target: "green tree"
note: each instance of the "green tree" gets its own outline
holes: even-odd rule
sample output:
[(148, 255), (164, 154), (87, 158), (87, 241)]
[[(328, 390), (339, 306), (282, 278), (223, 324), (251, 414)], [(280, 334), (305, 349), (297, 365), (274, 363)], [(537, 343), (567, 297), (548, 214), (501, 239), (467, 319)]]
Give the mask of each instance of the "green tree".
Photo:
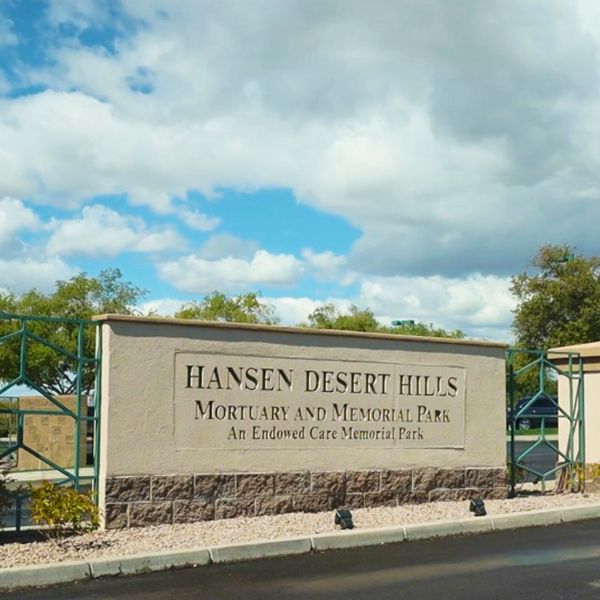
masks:
[(596, 341), (600, 339), (600, 257), (595, 256), (587, 257), (575, 253), (575, 249), (567, 245), (544, 245), (530, 263), (535, 269), (534, 273), (523, 273), (513, 277), (511, 289), (517, 300), (517, 306), (514, 312), (513, 328), (518, 346), (531, 349), (545, 349), (566, 345)]
[[(0, 335), (5, 335), (15, 331), (21, 326), (18, 320), (1, 317), (3, 313), (31, 316), (43, 316), (78, 319), (90, 319), (93, 315), (105, 313), (132, 314), (136, 305), (145, 295), (146, 291), (123, 280), (119, 269), (106, 269), (96, 277), (89, 277), (84, 272), (66, 281), (57, 281), (53, 292), (46, 294), (36, 289), (30, 290), (19, 296), (11, 292), (0, 294)], [(40, 342), (29, 339), (26, 357), (26, 374), (33, 382), (56, 394), (70, 394), (76, 390), (76, 361)], [(26, 325), (31, 332), (72, 354), (76, 354), (78, 345), (78, 328), (76, 324), (36, 321), (31, 321)], [(7, 382), (16, 378), (20, 370), (20, 338), (16, 337), (0, 345), (0, 380)], [(95, 352), (95, 326), (85, 326), (83, 341), (83, 355), (93, 359)], [(94, 383), (94, 365), (89, 363), (83, 367), (83, 392), (91, 391)]]
[(391, 327), (382, 327), (383, 332), (405, 335), (451, 338), (458, 339), (465, 339), (465, 334), (461, 329), (447, 330), (440, 327), (436, 327), (431, 323), (427, 324), (417, 321), (413, 323), (407, 323)]
[(402, 324), (402, 325), (389, 327), (381, 324), (370, 309), (361, 309), (354, 305), (350, 306), (347, 312), (342, 313), (332, 303), (327, 303), (313, 311), (308, 318), (308, 326), (313, 328), (386, 333), (409, 335), (459, 338), (464, 338), (464, 333), (459, 330), (446, 331), (442, 328), (436, 328), (431, 324), (427, 325), (419, 322)]
[(251, 292), (235, 296), (229, 296), (218, 291), (214, 291), (204, 297), (201, 302), (193, 302), (183, 306), (176, 312), (175, 317), (179, 318), (215, 321), (273, 325), (277, 324), (279, 320), (272, 306), (262, 301), (258, 292)]
[(329, 303), (314, 310), (308, 317), (310, 327), (322, 329), (330, 329), (356, 331), (371, 332), (379, 330), (380, 326), (373, 313), (369, 308), (362, 310), (355, 305), (351, 305), (346, 313), (341, 313), (333, 304)]

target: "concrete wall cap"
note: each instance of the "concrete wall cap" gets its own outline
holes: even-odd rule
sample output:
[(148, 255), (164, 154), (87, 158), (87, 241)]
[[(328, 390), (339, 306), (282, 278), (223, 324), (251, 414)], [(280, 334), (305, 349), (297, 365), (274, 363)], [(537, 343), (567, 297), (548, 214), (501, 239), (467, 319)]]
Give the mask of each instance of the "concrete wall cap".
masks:
[(94, 316), (92, 320), (104, 323), (119, 322), (160, 325), (170, 325), (189, 326), (205, 328), (230, 329), (265, 332), (301, 334), (323, 336), (332, 336), (381, 339), (409, 342), (420, 342), (463, 345), (468, 346), (479, 346), (506, 349), (509, 345), (505, 343), (476, 340), (393, 334), (369, 332), (364, 332), (306, 328), (302, 327), (287, 327), (267, 325), (235, 323), (189, 319), (182, 319), (159, 317), (139, 317), (127, 315), (103, 314)]

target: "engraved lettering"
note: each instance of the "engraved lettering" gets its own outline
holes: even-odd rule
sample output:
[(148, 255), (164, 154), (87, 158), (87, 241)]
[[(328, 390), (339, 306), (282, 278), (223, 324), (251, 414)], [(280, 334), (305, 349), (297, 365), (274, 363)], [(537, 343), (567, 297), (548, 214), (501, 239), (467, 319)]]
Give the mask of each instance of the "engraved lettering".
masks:
[(411, 375), (405, 375), (401, 374), (399, 377), (399, 395), (412, 395), (411, 387), (412, 377)]
[(318, 372), (311, 370), (307, 370), (305, 376), (305, 391), (309, 392), (313, 392), (317, 390), (319, 385), (319, 376)]
[(427, 365), (335, 359), (294, 358), (228, 355), (189, 352), (176, 354), (175, 423), (176, 448), (188, 449), (201, 448), (251, 450), (279, 448), (293, 450), (307, 448), (464, 448), (465, 367)]
[(245, 384), (245, 388), (249, 390), (256, 390), (258, 386), (258, 376), (257, 369), (251, 367), (246, 370), (246, 378), (252, 385)]
[(456, 397), (458, 394), (458, 381), (456, 377), (453, 376), (448, 378), (448, 389), (449, 387), (448, 395), (451, 397)]
[(243, 376), (243, 368), (241, 367), (238, 368), (237, 373), (234, 367), (228, 366), (227, 369), (227, 389), (231, 389), (231, 379), (233, 379), (237, 385), (238, 388), (241, 389), (243, 388), (242, 380)]
[[(196, 387), (194, 388), (202, 389), (203, 371), (204, 367), (200, 365), (186, 365), (187, 373), (187, 380), (186, 387), (189, 388)], [(196, 384), (192, 385), (195, 380)]]
[(338, 372), (336, 376), (336, 393), (345, 393), (348, 388), (347, 372)]

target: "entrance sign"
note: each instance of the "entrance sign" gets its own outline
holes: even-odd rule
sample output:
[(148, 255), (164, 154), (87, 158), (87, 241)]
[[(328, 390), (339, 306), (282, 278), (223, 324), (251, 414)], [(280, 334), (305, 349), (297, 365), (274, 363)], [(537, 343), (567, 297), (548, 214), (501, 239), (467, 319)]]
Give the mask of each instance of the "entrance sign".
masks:
[(433, 448), (463, 448), (465, 441), (464, 417), (466, 373), (463, 367), (433, 366), (289, 358), (282, 359), (226, 354), (176, 353), (173, 398), (175, 417), (175, 448), (229, 449), (274, 448)]
[(486, 497), (505, 497), (505, 345), (494, 343), (450, 339), (117, 316), (98, 316), (102, 324), (102, 388), (100, 502), (109, 528), (288, 512), (329, 510), (342, 506), (353, 508), (445, 499), (467, 499), (476, 494)]

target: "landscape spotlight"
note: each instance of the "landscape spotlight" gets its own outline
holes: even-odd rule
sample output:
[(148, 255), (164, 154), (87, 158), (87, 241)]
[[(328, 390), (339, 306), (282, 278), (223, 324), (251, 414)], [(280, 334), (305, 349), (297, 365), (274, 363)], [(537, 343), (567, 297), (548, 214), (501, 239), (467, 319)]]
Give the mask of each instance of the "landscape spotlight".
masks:
[(352, 515), (349, 509), (343, 508), (338, 508), (335, 512), (335, 517), (334, 519), (335, 525), (339, 525), (343, 529), (353, 529), (354, 525), (353, 524)]
[(486, 516), (486, 511), (484, 502), (480, 497), (470, 499), (470, 505), (469, 510), (474, 513), (474, 516)]

